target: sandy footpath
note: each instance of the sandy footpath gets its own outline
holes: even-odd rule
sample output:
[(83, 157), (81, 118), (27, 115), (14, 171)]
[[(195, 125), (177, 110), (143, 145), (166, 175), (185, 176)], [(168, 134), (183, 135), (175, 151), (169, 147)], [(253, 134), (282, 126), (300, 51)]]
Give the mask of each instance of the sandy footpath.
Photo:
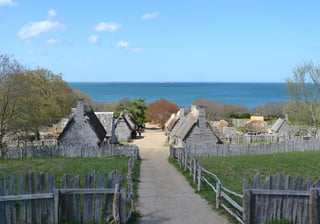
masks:
[(155, 127), (147, 126), (146, 130), (142, 134), (142, 138), (136, 139), (133, 143), (139, 147), (142, 160), (141, 166), (140, 181), (138, 188), (139, 200), (137, 208), (141, 216), (139, 223), (162, 224), (170, 223), (175, 224), (187, 224), (191, 223), (204, 224), (213, 223), (220, 224), (229, 223), (226, 219), (220, 216), (213, 211), (205, 200), (196, 194), (194, 190), (185, 179), (167, 160), (169, 153), (168, 147), (164, 146), (166, 138), (163, 131)]

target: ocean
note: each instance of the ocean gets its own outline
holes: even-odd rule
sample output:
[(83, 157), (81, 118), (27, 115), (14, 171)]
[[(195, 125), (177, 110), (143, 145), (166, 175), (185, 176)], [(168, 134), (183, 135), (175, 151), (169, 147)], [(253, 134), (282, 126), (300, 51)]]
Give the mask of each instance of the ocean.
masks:
[(193, 102), (198, 99), (207, 100), (218, 102), (225, 104), (235, 104), (245, 106), (251, 109), (263, 104), (274, 102), (286, 102), (290, 101), (288, 95), (286, 83), (210, 83), (206, 82), (188, 83), (181, 82), (147, 83), (135, 83), (113, 82), (99, 82), (95, 83), (89, 82), (72, 82), (68, 83), (72, 88), (79, 89), (90, 97), (93, 101), (110, 103), (111, 102), (117, 102), (123, 98), (131, 99), (144, 98), (147, 103), (152, 103), (160, 99), (164, 99), (189, 109)]

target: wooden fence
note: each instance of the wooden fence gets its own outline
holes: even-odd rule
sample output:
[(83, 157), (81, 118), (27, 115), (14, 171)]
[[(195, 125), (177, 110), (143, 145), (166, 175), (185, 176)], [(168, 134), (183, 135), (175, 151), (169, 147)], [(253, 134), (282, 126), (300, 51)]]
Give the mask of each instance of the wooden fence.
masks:
[[(193, 179), (193, 181), (197, 186), (197, 190), (200, 191), (203, 184), (207, 184), (210, 189), (215, 193), (216, 199), (216, 207), (224, 209), (237, 220), (241, 223), (244, 223), (242, 219), (243, 208), (238, 201), (242, 201), (243, 195), (232, 191), (224, 187), (221, 182), (217, 175), (203, 168), (198, 161), (192, 156), (191, 156), (189, 152), (183, 149), (177, 149), (170, 146), (170, 158), (177, 160), (178, 163), (181, 169), (188, 170)], [(238, 200), (233, 199), (237, 198)]]
[(290, 176), (284, 177), (278, 173), (275, 177), (270, 176), (266, 178), (264, 182), (261, 184), (259, 175), (255, 176), (250, 187), (246, 179), (244, 182), (244, 204), (243, 202), (244, 210), (243, 217), (244, 223), (262, 224), (272, 220), (285, 220), (292, 223), (307, 224), (316, 224), (320, 223), (320, 180), (314, 183), (310, 177), (305, 181), (298, 175), (296, 179), (292, 179)]
[(74, 223), (104, 223), (112, 221), (115, 223), (126, 223), (135, 211), (135, 207), (133, 191), (132, 174), (135, 161), (135, 157), (133, 155), (128, 162), (128, 169), (127, 184), (126, 188), (121, 189), (122, 176), (120, 172), (116, 170), (109, 173), (107, 182), (102, 172), (94, 172), (86, 173), (84, 183), (80, 184), (80, 176), (72, 177), (69, 175), (64, 175), (61, 180), (61, 189), (55, 189), (55, 182), (53, 177), (49, 174), (42, 173), (38, 174), (30, 173), (26, 173), (25, 175), (5, 174), (3, 180), (0, 180), (0, 224), (31, 223), (59, 223), (63, 222)]
[(253, 179), (251, 187), (245, 178), (243, 193), (240, 194), (232, 191), (223, 186), (218, 176), (202, 167), (199, 163), (187, 150), (170, 147), (170, 157), (178, 162), (181, 169), (188, 170), (193, 178), (193, 182), (197, 184), (197, 190), (200, 191), (204, 183), (212, 190), (215, 195), (217, 208), (222, 208), (235, 218), (239, 223), (246, 224), (262, 224), (272, 220), (286, 220), (293, 223), (304, 224), (311, 224), (320, 223), (320, 180), (313, 182), (310, 177), (305, 183), (299, 175), (294, 181), (289, 176), (284, 178), (279, 174), (274, 177), (268, 177), (264, 183), (260, 184), (260, 179), (258, 174)]
[(10, 149), (6, 151), (2, 158), (39, 158), (62, 157), (99, 157), (122, 156), (129, 156), (133, 153), (139, 155), (137, 145), (108, 145), (101, 147), (93, 147), (79, 146), (71, 147), (56, 146), (26, 147), (15, 149)]
[(186, 145), (185, 148), (194, 156), (204, 157), (221, 156), (237, 156), (259, 154), (268, 154), (281, 153), (294, 152), (309, 151), (313, 151), (320, 150), (320, 139), (314, 139), (306, 140), (300, 139), (298, 140), (293, 140), (281, 142), (265, 144), (217, 144), (195, 145)]

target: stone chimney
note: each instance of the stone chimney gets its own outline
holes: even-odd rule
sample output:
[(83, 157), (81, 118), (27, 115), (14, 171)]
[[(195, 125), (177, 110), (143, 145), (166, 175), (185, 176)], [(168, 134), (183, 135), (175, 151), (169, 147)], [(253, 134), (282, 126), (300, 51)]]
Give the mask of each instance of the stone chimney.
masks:
[(84, 101), (85, 100), (82, 99), (78, 100), (77, 105), (75, 119), (80, 121), (84, 119)]
[(199, 121), (199, 127), (206, 127), (207, 124), (206, 119), (206, 115), (205, 106), (199, 106), (198, 111), (199, 109), (198, 123)]
[(179, 113), (180, 119), (183, 119), (185, 116), (184, 112), (185, 114), (185, 110), (184, 107), (180, 107), (180, 115)]

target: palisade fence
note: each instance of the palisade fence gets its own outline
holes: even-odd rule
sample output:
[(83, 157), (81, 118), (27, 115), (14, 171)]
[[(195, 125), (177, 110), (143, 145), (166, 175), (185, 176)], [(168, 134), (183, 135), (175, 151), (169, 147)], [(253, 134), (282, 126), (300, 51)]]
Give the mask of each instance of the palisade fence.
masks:
[(320, 150), (320, 139), (311, 139), (307, 140), (301, 139), (296, 139), (294, 140), (290, 140), (281, 142), (262, 144), (224, 144), (190, 145), (186, 145), (184, 149), (188, 150), (191, 155), (196, 156), (202, 157), (225, 156), (237, 156), (259, 154), (268, 154), (281, 153), (294, 152), (311, 151), (315, 151)]
[(305, 183), (299, 175), (294, 181), (290, 176), (285, 178), (278, 174), (274, 178), (270, 176), (266, 178), (265, 182), (261, 183), (259, 175), (254, 176), (251, 186), (245, 178), (244, 181), (243, 193), (239, 194), (224, 187), (218, 176), (212, 172), (207, 170), (200, 165), (197, 159), (192, 156), (188, 150), (170, 147), (170, 157), (178, 162), (180, 168), (190, 172), (194, 182), (197, 186), (199, 192), (205, 183), (211, 189), (215, 195), (217, 208), (221, 208), (225, 210), (237, 220), (240, 224), (264, 224), (269, 221), (274, 220), (286, 220), (293, 223), (302, 224), (311, 224), (320, 223), (320, 179), (314, 183), (310, 177)]
[(138, 147), (135, 145), (127, 144), (129, 145), (120, 145), (107, 145), (100, 147), (76, 146), (35, 146), (25, 147), (13, 149), (9, 149), (0, 156), (3, 158), (40, 158), (61, 157), (99, 157), (122, 156), (129, 156), (132, 154), (139, 156)]
[(118, 170), (111, 171), (108, 175), (107, 182), (104, 175), (99, 171), (93, 171), (85, 175), (84, 183), (80, 182), (80, 176), (72, 177), (69, 175), (64, 175), (61, 179), (61, 189), (55, 189), (55, 179), (49, 174), (41, 173), (37, 174), (31, 173), (27, 173), (23, 175), (5, 174), (3, 180), (0, 180), (0, 224), (31, 223), (106, 223), (111, 222), (115, 223), (126, 223), (135, 211), (135, 207), (133, 191), (132, 176), (133, 168), (136, 160), (136, 156), (131, 156), (128, 162), (128, 169), (127, 184), (126, 188), (121, 189), (122, 175)]

